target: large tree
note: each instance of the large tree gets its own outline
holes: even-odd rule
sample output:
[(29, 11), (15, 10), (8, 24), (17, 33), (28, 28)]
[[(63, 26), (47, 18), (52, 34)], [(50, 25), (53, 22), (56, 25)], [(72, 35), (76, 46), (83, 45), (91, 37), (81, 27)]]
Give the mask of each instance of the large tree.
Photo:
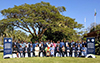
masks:
[(74, 21), (76, 20), (68, 17), (66, 17), (60, 14), (62, 12), (66, 11), (65, 7), (61, 6), (63, 7), (56, 7), (49, 4), (51, 3), (42, 2), (40, 3), (32, 4), (30, 5), (25, 3), (25, 4), (18, 6), (15, 5), (13, 8), (10, 8), (2, 10), (1, 13), (5, 18), (1, 20), (0, 19), (0, 24), (8, 24), (8, 22), (10, 26), (14, 26), (14, 28), (17, 27), (25, 31), (30, 33), (33, 37), (34, 39), (38, 38), (40, 40), (42, 37), (44, 33), (47, 29), (51, 28), (53, 32), (54, 32), (58, 31), (67, 34), (65, 35), (72, 34), (71, 30), (72, 31), (75, 31), (74, 28), (81, 28), (82, 26), (82, 24), (78, 24), (78, 23)]

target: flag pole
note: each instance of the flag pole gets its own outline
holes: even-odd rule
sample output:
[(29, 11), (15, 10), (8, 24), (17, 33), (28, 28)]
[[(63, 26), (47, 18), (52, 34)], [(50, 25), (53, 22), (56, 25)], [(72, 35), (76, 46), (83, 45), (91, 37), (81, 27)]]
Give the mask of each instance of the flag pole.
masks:
[(86, 17), (84, 18), (85, 26), (85, 32), (86, 30)]
[(85, 30), (86, 28), (86, 18), (84, 18), (85, 26)]
[(96, 9), (93, 11), (95, 11), (94, 20), (95, 30), (96, 32)]

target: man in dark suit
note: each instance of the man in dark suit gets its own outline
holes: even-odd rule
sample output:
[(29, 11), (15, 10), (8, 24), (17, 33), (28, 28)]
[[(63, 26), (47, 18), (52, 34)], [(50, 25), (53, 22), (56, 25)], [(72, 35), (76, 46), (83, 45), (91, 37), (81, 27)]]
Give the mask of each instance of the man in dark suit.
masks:
[(65, 43), (65, 49), (66, 47), (65, 53), (67, 57), (67, 45), (69, 49), (70, 46), (71, 48), (71, 43), (70, 45), (69, 41), (68, 39)]
[(77, 48), (77, 52), (76, 56), (79, 57), (81, 56), (81, 52), (82, 46), (81, 48), (79, 44)]
[(12, 43), (12, 47), (17, 46), (17, 44), (16, 40)]
[(17, 58), (18, 56), (18, 49), (15, 44), (12, 51), (13, 55), (12, 53), (13, 57), (16, 57), (14, 56), (15, 54)]
[(70, 56), (70, 52), (72, 51), (70, 51), (71, 47), (70, 49), (69, 45), (67, 45), (66, 50), (66, 56), (69, 57)]
[(33, 57), (33, 52), (34, 52), (32, 44), (29, 48), (29, 57)]
[(20, 46), (20, 42), (19, 40), (16, 44), (16, 45), (19, 50)]
[(33, 45), (31, 41), (29, 44), (29, 48), (30, 47)]
[(29, 49), (27, 46), (25, 46), (24, 51), (24, 57), (28, 57)]
[(71, 46), (71, 55), (72, 57), (76, 57), (76, 48), (74, 43), (72, 48)]
[(43, 58), (44, 57), (44, 53), (45, 47), (44, 48), (43, 44), (41, 44), (39, 55), (40, 57), (42, 53)]
[[(43, 43), (44, 48), (44, 50), (47, 46), (46, 42), (44, 40), (44, 45)], [(46, 56), (46, 51), (44, 51), (44, 56)]]
[(60, 46), (58, 44), (55, 48), (55, 55), (54, 53), (55, 57), (57, 53), (61, 56)]

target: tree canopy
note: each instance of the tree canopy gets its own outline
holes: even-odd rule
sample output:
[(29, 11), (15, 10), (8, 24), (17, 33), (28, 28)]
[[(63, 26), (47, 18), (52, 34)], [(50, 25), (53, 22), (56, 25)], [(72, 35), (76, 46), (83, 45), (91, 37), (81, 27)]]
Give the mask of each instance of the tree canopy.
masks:
[(16, 5), (12, 8), (5, 9), (1, 11), (1, 13), (5, 18), (1, 20), (0, 21), (0, 25), (5, 26), (6, 26), (5, 24), (9, 25), (7, 26), (12, 26), (14, 28), (16, 27), (21, 29), (25, 31), (30, 33), (33, 37), (34, 39), (36, 38), (41, 39), (46, 30), (51, 29), (52, 29), (52, 32), (56, 32), (58, 31), (64, 33), (66, 35), (73, 35), (71, 34), (76, 33), (77, 30), (74, 30), (75, 28), (80, 29), (84, 26), (83, 25), (76, 22), (75, 23), (75, 19), (72, 19), (72, 18), (61, 15), (61, 11), (62, 12), (66, 11), (66, 8), (64, 6), (58, 7), (57, 7), (50, 5), (51, 4), (47, 2), (47, 3), (42, 1), (41, 3), (31, 4), (30, 5), (25, 3), (26, 4), (19, 5), (21, 6), (16, 6)]

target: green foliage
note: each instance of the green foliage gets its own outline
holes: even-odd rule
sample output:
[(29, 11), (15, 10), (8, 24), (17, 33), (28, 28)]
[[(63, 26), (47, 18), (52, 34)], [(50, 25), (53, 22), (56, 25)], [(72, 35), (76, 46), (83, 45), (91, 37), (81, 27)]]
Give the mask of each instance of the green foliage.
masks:
[(43, 35), (41, 39), (42, 41), (46, 41), (47, 36)]
[(100, 55), (100, 41), (95, 41), (95, 54)]
[(49, 29), (43, 34), (47, 36), (47, 40), (50, 39), (48, 40), (52, 40), (56, 42), (59, 40), (61, 40), (65, 37), (67, 36), (61, 32), (58, 31), (54, 32), (49, 28)]
[(13, 40), (17, 40), (24, 41), (24, 40), (29, 41), (30, 40), (27, 35), (23, 32), (19, 30), (12, 30), (6, 29), (4, 32), (3, 37), (9, 37), (13, 39)]
[[(16, 5), (12, 8), (5, 9), (1, 11), (1, 14), (6, 18), (2, 20), (0, 20), (0, 26), (2, 23), (3, 27), (5, 24), (10, 24), (8, 25), (13, 27), (13, 28), (17, 27), (25, 31), (30, 33), (35, 40), (41, 40), (41, 39), (44, 34), (47, 29), (48, 31), (48, 28), (51, 28), (53, 33), (57, 32), (61, 32), (61, 33), (66, 35), (66, 37), (69, 33), (70, 34), (69, 36), (77, 32), (73, 29), (80, 29), (84, 26), (81, 24), (77, 24), (79, 23), (75, 22), (75, 19), (72, 19), (72, 18), (61, 15), (60, 13), (66, 11), (66, 8), (64, 6), (58, 7), (57, 7), (50, 5), (51, 4), (47, 2), (47, 3), (42, 1), (41, 3), (31, 4), (32, 5), (26, 4), (27, 3), (17, 6)], [(55, 36), (54, 39), (56, 39)], [(33, 33), (34, 31), (34, 35)], [(37, 32), (39, 33), (36, 33)]]
[(95, 23), (92, 23), (90, 29), (89, 27), (90, 32), (91, 32), (95, 31), (100, 30), (100, 24), (97, 24), (95, 29)]
[(0, 49), (2, 49), (4, 48), (0, 46)]
[(83, 41), (86, 41), (86, 38), (83, 38)]

